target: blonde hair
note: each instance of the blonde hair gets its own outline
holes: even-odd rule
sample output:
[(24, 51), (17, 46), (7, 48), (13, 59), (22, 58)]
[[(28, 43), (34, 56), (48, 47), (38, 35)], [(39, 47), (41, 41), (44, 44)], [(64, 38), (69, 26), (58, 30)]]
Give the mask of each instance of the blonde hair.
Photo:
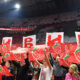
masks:
[(79, 77), (80, 71), (79, 73), (78, 66), (75, 64), (71, 64), (70, 66), (74, 71), (73, 75), (77, 77)]

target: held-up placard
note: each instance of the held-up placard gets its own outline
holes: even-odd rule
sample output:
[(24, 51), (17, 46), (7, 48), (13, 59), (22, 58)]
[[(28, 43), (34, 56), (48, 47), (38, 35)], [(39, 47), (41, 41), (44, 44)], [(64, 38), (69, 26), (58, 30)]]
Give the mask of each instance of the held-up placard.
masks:
[(30, 35), (32, 36), (23, 37), (23, 47), (26, 48), (30, 48), (31, 46), (35, 46), (36, 44), (36, 35)]
[(2, 41), (2, 45), (4, 43), (9, 43), (11, 48), (12, 44), (12, 37), (3, 37)]
[(76, 37), (76, 41), (79, 48), (80, 46), (80, 32), (75, 32)]
[(46, 33), (46, 46), (49, 46), (50, 43), (56, 42), (63, 43), (64, 42), (63, 38), (64, 34), (64, 32), (55, 32), (53, 33)]

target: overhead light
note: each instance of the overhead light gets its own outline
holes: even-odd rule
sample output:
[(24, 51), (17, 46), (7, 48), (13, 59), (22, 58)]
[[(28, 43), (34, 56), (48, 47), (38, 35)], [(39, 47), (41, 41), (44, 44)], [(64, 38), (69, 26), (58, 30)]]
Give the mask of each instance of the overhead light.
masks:
[(21, 5), (17, 3), (16, 5), (15, 3), (15, 8), (18, 9), (22, 6)]
[(4, 2), (7, 2), (11, 0), (9, 0), (4, 0)]

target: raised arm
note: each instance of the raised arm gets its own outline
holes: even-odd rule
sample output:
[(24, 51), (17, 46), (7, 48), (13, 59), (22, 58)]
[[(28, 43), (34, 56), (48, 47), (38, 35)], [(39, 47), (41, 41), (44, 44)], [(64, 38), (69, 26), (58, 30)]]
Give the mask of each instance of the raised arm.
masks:
[(50, 59), (49, 60), (51, 64), (52, 67), (55, 61), (51, 53), (49, 55)]
[(44, 52), (45, 58), (50, 70), (52, 69), (52, 67), (50, 63), (49, 59), (46, 55), (46, 51), (44, 49)]
[(39, 68), (40, 68), (40, 64), (38, 60), (35, 60), (35, 61)]
[(40, 64), (38, 60), (33, 56), (33, 57), (35, 60), (35, 62), (38, 66), (40, 69)]

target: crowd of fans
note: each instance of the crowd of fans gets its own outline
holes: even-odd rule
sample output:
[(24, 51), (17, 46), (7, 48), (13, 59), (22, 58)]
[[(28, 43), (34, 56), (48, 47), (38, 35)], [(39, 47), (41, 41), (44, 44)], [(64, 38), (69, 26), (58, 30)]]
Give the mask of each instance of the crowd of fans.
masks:
[(67, 67), (63, 66), (60, 65), (60, 55), (59, 55), (54, 59), (51, 53), (47, 56), (46, 53), (46, 51), (44, 51), (44, 58), (45, 56), (44, 60), (40, 61), (38, 61), (35, 57), (35, 61), (34, 62), (30, 62), (28, 58), (28, 57), (29, 56), (27, 52), (27, 59), (25, 54), (24, 56), (25, 58), (24, 62), (10, 61), (3, 62), (5, 61), (3, 60), (1, 65), (3, 66), (5, 65), (14, 76), (9, 77), (5, 76), (2, 76), (2, 80), (80, 80), (80, 74), (79, 70), (80, 68), (79, 68), (80, 66), (74, 63)]
[[(74, 63), (67, 67), (67, 66), (65, 67), (60, 65), (60, 55), (57, 56), (55, 60), (52, 55), (51, 56), (51, 52), (48, 56), (47, 58), (46, 53), (45, 51), (44, 57), (45, 55), (45, 59), (41, 61), (39, 61), (35, 59), (35, 62), (29, 62), (29, 61), (28, 57), (26, 59), (26, 56), (24, 62), (12, 61), (8, 61), (4, 62), (4, 60), (3, 60), (1, 65), (3, 66), (5, 65), (14, 76), (9, 77), (5, 76), (2, 76), (2, 80), (80, 80), (80, 66)], [(29, 25), (29, 23), (31, 24), (36, 25), (49, 24), (53, 24), (54, 21), (54, 23), (59, 22), (61, 22), (74, 20), (74, 14), (72, 18), (68, 18), (71, 16), (67, 17), (69, 16), (65, 17), (66, 16), (62, 17), (63, 16), (59, 15), (60, 17), (60, 19), (58, 19), (57, 20), (58, 15), (56, 15), (57, 17), (55, 18), (52, 17), (56, 17), (53, 15), (51, 16), (45, 17), (45, 20), (44, 17), (39, 18), (41, 19), (35, 19), (34, 21), (34, 18), (28, 22)], [(53, 26), (50, 28), (50, 26), (47, 27), (43, 29), (38, 27), (39, 31), (38, 30), (35, 30), (39, 32), (34, 33), (36, 32), (35, 31), (34, 29), (33, 34), (36, 34), (37, 37), (37, 43), (45, 43), (46, 37), (46, 32), (64, 31), (63, 30), (59, 30), (63, 28), (58, 29), (60, 28), (59, 27), (55, 28), (57, 27)], [(0, 42), (2, 42), (2, 40), (3, 36), (11, 36), (12, 38), (13, 36), (13, 44), (17, 44), (15, 43), (21, 44), (22, 42), (23, 35), (21, 34), (10, 34), (9, 32), (9, 35), (7, 34), (5, 35), (5, 32), (2, 36), (2, 32), (0, 35), (0, 40), (1, 40)], [(65, 27), (71, 26), (73, 26), (69, 24), (71, 24), (74, 22), (70, 23), (68, 24), (70, 25), (66, 25), (69, 23), (62, 23), (62, 25), (60, 25)], [(69, 41), (69, 39), (68, 41), (69, 37), (65, 37), (65, 41), (64, 39), (65, 42)], [(27, 24), (27, 23), (20, 23), (22, 24), (18, 24), (24, 26)], [(71, 41), (76, 42), (72, 40), (75, 40), (73, 36), (70, 41), (73, 42)], [(72, 32), (68, 33), (70, 32), (65, 29), (67, 28), (64, 29), (68, 32), (65, 32), (69, 34)], [(11, 24), (12, 28), (15, 26)], [(25, 35), (26, 37), (27, 32)], [(28, 52), (27, 55), (28, 56)], [(32, 23), (31, 22), (32, 20)], [(31, 35), (31, 32), (30, 33)]]

